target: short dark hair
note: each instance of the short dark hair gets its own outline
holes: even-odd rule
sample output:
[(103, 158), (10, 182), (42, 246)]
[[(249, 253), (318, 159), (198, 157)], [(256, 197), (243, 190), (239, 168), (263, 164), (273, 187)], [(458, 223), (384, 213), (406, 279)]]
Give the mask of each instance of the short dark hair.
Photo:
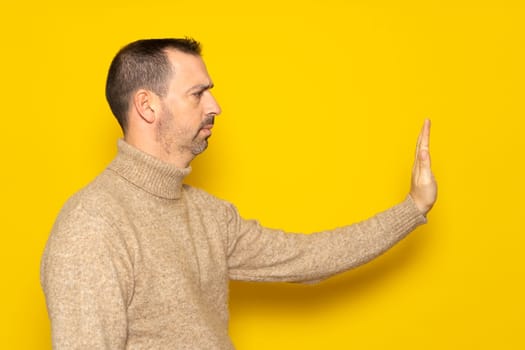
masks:
[(168, 88), (167, 84), (172, 74), (172, 67), (165, 50), (172, 49), (199, 56), (201, 55), (201, 46), (199, 42), (191, 38), (168, 38), (166, 39), (148, 39), (135, 41), (122, 48), (114, 58), (110, 66), (106, 83), (106, 98), (112, 111), (123, 131), (127, 130), (127, 114), (131, 97), (134, 92), (142, 88), (147, 89), (160, 96), (165, 96)]

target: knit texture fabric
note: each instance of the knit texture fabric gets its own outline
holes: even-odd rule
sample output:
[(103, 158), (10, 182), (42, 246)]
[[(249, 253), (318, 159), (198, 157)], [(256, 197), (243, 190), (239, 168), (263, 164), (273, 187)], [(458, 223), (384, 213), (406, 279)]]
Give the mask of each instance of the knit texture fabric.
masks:
[(91, 183), (68, 200), (62, 209), (52, 229), (41, 261), (41, 281), (51, 322), (53, 348), (58, 350), (91, 349), (234, 349), (228, 334), (228, 280), (312, 282), (317, 281), (367, 262), (382, 253), (419, 225), (426, 222), (409, 196), (401, 203), (369, 219), (346, 227), (305, 235), (264, 228), (255, 221), (242, 219), (234, 206), (205, 192), (182, 183), (190, 168), (180, 169), (165, 163), (119, 140), (119, 152), (111, 164)]

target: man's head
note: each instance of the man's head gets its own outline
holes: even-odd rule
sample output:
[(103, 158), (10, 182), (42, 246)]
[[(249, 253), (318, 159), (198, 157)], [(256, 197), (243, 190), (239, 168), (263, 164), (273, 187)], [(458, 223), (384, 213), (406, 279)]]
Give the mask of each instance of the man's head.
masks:
[(149, 39), (135, 41), (122, 48), (113, 59), (108, 73), (106, 85), (106, 97), (112, 111), (124, 132), (127, 127), (127, 115), (129, 110), (132, 94), (139, 89), (147, 89), (161, 96), (166, 96), (169, 80), (173, 73), (172, 66), (166, 54), (166, 50), (176, 50), (196, 56), (201, 56), (201, 48), (200, 43), (192, 39)]
[(207, 139), (210, 135), (215, 116), (220, 113), (220, 108), (209, 91), (213, 86), (205, 65), (200, 55), (201, 49), (199, 43), (192, 39), (151, 39), (136, 41), (122, 48), (113, 60), (109, 70), (106, 87), (106, 97), (113, 113), (124, 131), (125, 138), (146, 151), (164, 160), (174, 163), (188, 163), (196, 155), (202, 152), (207, 146)]

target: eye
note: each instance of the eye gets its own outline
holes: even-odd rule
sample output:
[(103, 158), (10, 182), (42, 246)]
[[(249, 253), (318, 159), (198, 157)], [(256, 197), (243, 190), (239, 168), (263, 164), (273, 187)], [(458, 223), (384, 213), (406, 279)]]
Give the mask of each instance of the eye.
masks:
[(198, 91), (192, 94), (194, 96), (197, 98), (201, 98), (204, 92), (204, 90), (200, 90), (202, 91)]

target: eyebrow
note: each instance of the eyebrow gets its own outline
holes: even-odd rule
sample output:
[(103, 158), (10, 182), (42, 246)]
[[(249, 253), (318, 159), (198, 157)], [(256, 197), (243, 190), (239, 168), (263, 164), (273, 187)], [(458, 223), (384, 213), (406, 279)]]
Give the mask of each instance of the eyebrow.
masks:
[(214, 85), (213, 83), (208, 83), (210, 84), (200, 84), (192, 86), (190, 89), (188, 89), (186, 93), (189, 93), (193, 91), (198, 91), (198, 90), (202, 91), (206, 90), (211, 89), (215, 86)]

